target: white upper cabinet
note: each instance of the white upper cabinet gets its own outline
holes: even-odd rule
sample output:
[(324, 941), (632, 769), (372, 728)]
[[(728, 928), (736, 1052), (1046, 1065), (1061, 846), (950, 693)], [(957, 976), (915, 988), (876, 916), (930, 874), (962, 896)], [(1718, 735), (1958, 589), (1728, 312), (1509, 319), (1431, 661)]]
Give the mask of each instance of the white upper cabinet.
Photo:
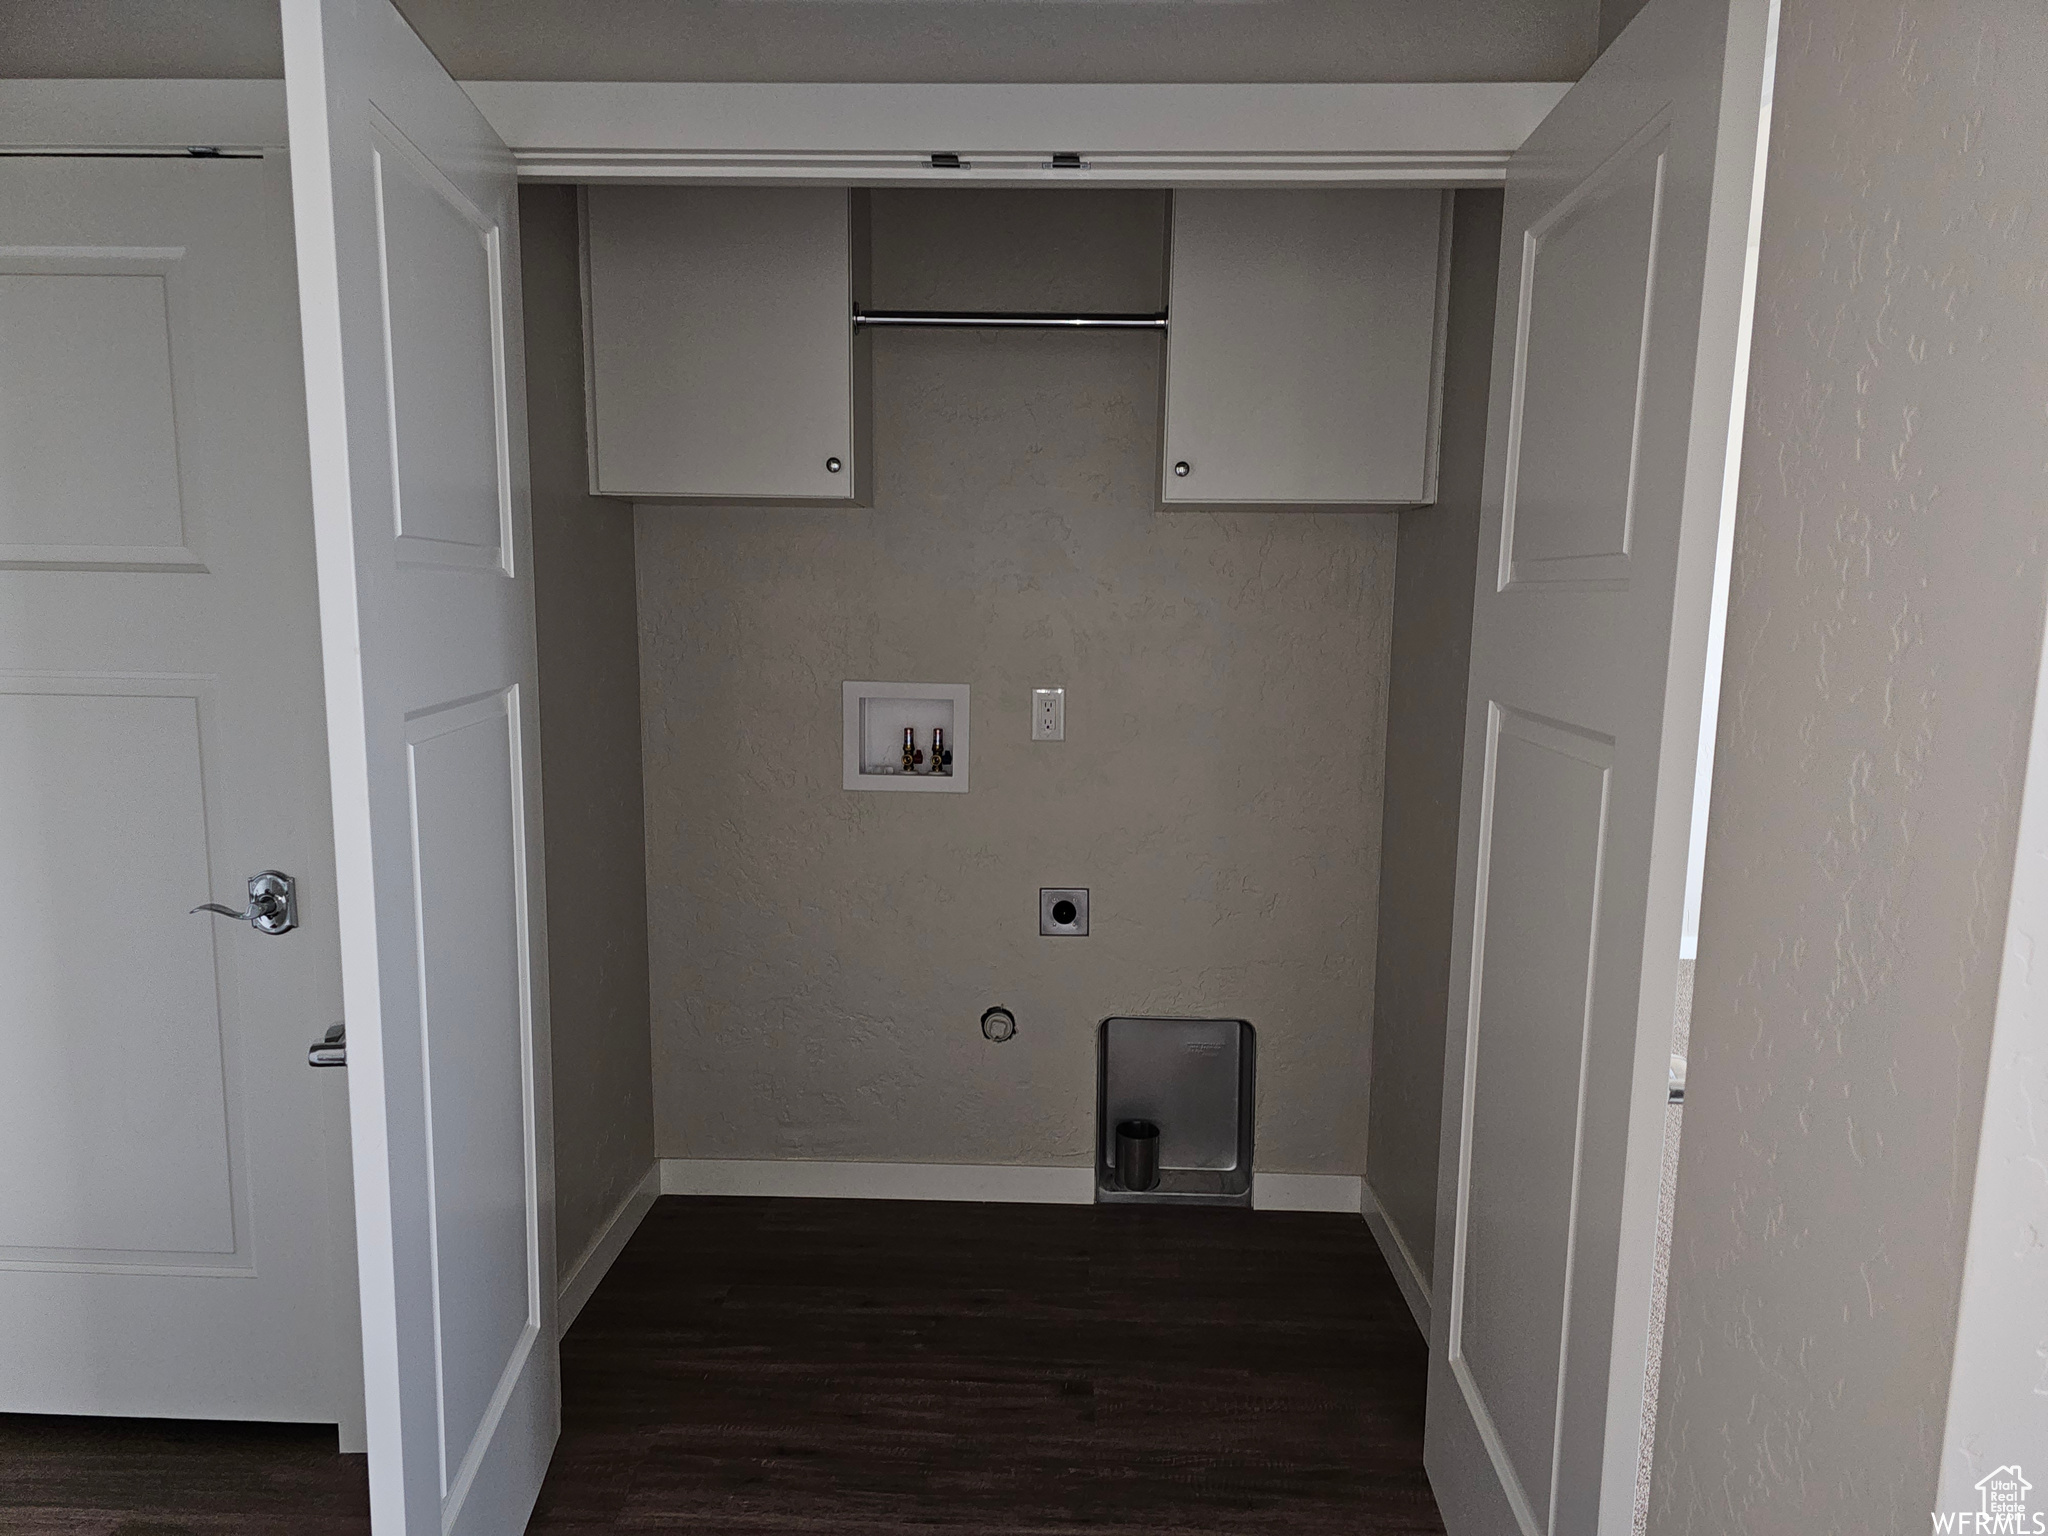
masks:
[(654, 500), (864, 502), (868, 478), (866, 341), (851, 326), (854, 303), (864, 295), (868, 245), (865, 194), (841, 188), (592, 186), (584, 190), (587, 387), (592, 488), (596, 494)]
[(1194, 190), (1174, 193), (1161, 496), (1167, 506), (1260, 505), (1303, 508), (1426, 504), (1434, 499), (1449, 235), (1449, 193), (1405, 190)]

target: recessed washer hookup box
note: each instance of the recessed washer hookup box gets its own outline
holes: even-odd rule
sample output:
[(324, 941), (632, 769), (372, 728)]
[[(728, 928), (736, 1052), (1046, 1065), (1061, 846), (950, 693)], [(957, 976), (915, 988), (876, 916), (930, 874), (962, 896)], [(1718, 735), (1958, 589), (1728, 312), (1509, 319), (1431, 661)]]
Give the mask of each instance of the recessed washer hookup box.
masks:
[[(1247, 1020), (1111, 1017), (1102, 1024), (1099, 1037), (1096, 1199), (1098, 1203), (1167, 1203), (1250, 1206), (1253, 1153), (1255, 1032)], [(1123, 1188), (1117, 1177), (1115, 1133), (1118, 1122), (1146, 1120), (1159, 1126), (1158, 1182), (1145, 1192)]]

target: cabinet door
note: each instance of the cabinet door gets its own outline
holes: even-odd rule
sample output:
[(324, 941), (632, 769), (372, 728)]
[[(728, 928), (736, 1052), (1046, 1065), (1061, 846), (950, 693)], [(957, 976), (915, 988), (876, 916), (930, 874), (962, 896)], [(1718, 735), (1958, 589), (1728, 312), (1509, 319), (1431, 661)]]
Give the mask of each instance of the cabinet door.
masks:
[(652, 499), (814, 501), (857, 501), (866, 470), (856, 410), (866, 392), (851, 322), (856, 268), (865, 266), (865, 233), (854, 228), (862, 196), (840, 188), (724, 188), (595, 186), (584, 191), (588, 380), (593, 491), (599, 494)]
[(1448, 194), (1437, 190), (1195, 191), (1174, 195), (1162, 498), (1169, 505), (1261, 504), (1304, 507), (1427, 503), (1434, 498)]

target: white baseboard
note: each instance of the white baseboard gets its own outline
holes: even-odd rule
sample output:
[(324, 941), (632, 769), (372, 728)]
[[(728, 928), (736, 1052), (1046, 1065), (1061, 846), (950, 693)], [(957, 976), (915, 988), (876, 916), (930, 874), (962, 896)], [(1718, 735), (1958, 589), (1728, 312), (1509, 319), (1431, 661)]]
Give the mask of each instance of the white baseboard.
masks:
[(661, 1188), (661, 1165), (653, 1165), (602, 1227), (560, 1283), (558, 1305), (558, 1335), (565, 1335), (586, 1303), (654, 1203)]
[(662, 1194), (957, 1201), (1012, 1203), (1092, 1203), (1095, 1177), (1090, 1167), (928, 1164), (774, 1160), (664, 1159), (660, 1160), (660, 1189)]
[(1363, 1181), (1359, 1176), (1320, 1174), (1277, 1173), (1259, 1172), (1254, 1168), (1252, 1200), (1254, 1210), (1321, 1212), (1355, 1214), (1359, 1213)]
[[(845, 1162), (813, 1160), (664, 1159), (660, 1161), (660, 1193), (677, 1195), (887, 1199), (1013, 1203), (1091, 1203), (1094, 1198), (1094, 1173), (1090, 1167)], [(1364, 1184), (1358, 1176), (1254, 1172), (1253, 1207), (1260, 1210), (1358, 1213)]]
[(1426, 1339), (1430, 1337), (1431, 1317), (1430, 1289), (1411, 1249), (1387, 1217), (1380, 1202), (1367, 1185), (1363, 1194), (1362, 1207), (1364, 1218), (1400, 1288), (1418, 1328)]

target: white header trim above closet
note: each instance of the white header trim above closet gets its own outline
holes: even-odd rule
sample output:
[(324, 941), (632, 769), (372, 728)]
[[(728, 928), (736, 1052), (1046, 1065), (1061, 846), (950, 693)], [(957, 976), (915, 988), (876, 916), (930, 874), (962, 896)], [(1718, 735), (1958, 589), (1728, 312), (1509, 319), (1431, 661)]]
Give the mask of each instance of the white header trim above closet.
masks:
[[(535, 181), (794, 182), (924, 185), (1058, 184), (1089, 185), (1498, 185), (1510, 155), (1568, 88), (1562, 83), (1111, 85), (684, 84), (472, 81), (463, 87), (515, 153), (521, 178)], [(0, 80), (0, 143), (12, 148), (165, 149), (200, 143), (231, 149), (281, 147), (285, 138), (282, 82), (263, 80), (9, 80)], [(1084, 169), (1054, 169), (1054, 152), (1079, 152)], [(958, 153), (963, 169), (933, 169), (934, 151)]]
[[(614, 83), (469, 81), (463, 87), (515, 154), (521, 179), (541, 181), (764, 182), (971, 185), (1028, 183), (1090, 185), (1499, 185), (1508, 158), (1565, 93), (1563, 83), (1291, 84), (1148, 84), (1140, 85)], [(1052, 156), (1079, 152), (1083, 168), (1054, 168)], [(933, 168), (934, 152), (957, 153), (961, 168)]]

